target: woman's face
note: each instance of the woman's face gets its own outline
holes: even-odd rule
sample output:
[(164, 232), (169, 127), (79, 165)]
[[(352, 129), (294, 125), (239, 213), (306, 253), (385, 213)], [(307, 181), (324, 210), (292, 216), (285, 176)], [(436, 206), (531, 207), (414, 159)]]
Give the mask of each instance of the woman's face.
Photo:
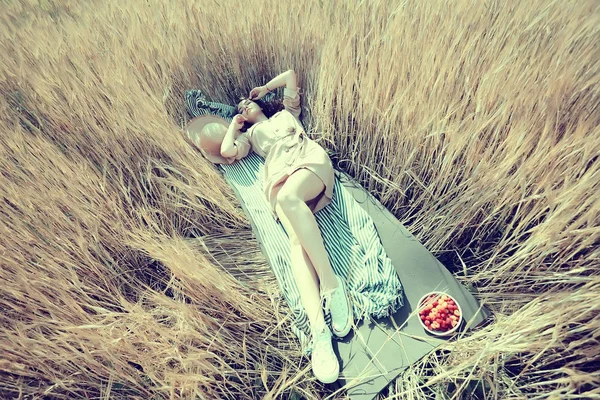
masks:
[(238, 104), (237, 108), (238, 112), (246, 118), (248, 122), (252, 123), (256, 123), (258, 121), (257, 117), (262, 114), (262, 110), (258, 104), (248, 99), (244, 99)]

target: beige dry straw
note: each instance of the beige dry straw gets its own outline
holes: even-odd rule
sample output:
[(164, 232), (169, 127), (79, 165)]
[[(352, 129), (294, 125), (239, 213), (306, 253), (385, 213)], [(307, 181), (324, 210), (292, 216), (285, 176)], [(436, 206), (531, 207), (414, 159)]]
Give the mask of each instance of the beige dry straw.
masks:
[(600, 13), (596, 0), (543, 1), (298, 1), (258, 0), (243, 3), (243, 13), (238, 1), (55, 2), (22, 0), (3, 3), (0, 18), (0, 283), (0, 397), (183, 399), (198, 398), (286, 398), (293, 390), (312, 400), (332, 393), (316, 383), (289, 327), (290, 315), (234, 195), (211, 163), (186, 142), (184, 89), (200, 88), (209, 98), (231, 104), (280, 72), (294, 67), (303, 90), (303, 122), (343, 167), (384, 203), (428, 249), (445, 261), (464, 284), (472, 286), (495, 316), (489, 325), (446, 344), (412, 367), (380, 397), (410, 399), (443, 398), (523, 399), (600, 397), (599, 348), (600, 244), (600, 108), (599, 73)]

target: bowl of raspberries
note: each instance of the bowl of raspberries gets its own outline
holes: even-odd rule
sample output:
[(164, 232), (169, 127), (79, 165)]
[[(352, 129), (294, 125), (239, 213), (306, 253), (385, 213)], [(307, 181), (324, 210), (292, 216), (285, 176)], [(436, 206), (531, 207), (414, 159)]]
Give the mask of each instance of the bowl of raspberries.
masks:
[(443, 292), (432, 292), (423, 296), (418, 303), (419, 321), (426, 331), (437, 336), (447, 336), (453, 334), (458, 328), (463, 318), (462, 309), (456, 300), (451, 296)]

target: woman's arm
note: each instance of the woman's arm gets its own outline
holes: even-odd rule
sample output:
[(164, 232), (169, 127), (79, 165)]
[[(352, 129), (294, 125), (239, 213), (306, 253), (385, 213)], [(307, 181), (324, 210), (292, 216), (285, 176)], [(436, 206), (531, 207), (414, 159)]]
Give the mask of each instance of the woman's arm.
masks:
[(291, 69), (287, 71), (280, 74), (271, 80), (265, 85), (270, 91), (283, 86), (287, 86), (285, 87), (292, 90), (297, 90), (297, 80), (296, 73)]
[(284, 72), (272, 79), (264, 85), (260, 87), (254, 88), (250, 93), (250, 99), (259, 99), (265, 96), (268, 92), (276, 89), (283, 86), (290, 90), (297, 91), (297, 77), (294, 71), (290, 69), (290, 70)]
[(226, 158), (235, 157), (237, 154), (237, 149), (235, 143), (235, 139), (236, 135), (242, 127), (245, 119), (242, 115), (238, 114), (233, 118), (225, 135), (222, 142), (221, 147), (221, 155)]

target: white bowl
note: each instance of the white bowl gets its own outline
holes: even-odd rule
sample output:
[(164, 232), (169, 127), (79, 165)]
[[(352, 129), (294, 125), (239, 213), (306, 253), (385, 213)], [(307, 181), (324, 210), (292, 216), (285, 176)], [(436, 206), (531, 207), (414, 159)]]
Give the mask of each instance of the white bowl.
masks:
[[(447, 293), (439, 291), (435, 291), (426, 294), (422, 296), (418, 303), (417, 312), (417, 317), (419, 322), (425, 330), (433, 335), (442, 337), (451, 335), (457, 331), (463, 320), (463, 312), (461, 307), (457, 300), (452, 296)], [(432, 295), (440, 297), (443, 295), (445, 295), (454, 301), (457, 307), (460, 314), (456, 325), (452, 328), (446, 331), (436, 331), (428, 328), (422, 320), (419, 313), (423, 308), (425, 301)]]

